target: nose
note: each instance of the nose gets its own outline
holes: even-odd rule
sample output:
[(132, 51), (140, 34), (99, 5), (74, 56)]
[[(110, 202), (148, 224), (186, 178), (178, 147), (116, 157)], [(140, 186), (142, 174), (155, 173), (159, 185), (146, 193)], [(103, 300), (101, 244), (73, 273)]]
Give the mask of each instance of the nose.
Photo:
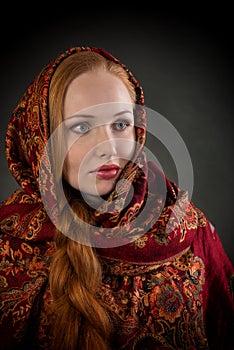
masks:
[(101, 158), (108, 159), (117, 154), (116, 143), (116, 141), (108, 127), (109, 126), (98, 126), (96, 130), (96, 141), (95, 152), (97, 156)]

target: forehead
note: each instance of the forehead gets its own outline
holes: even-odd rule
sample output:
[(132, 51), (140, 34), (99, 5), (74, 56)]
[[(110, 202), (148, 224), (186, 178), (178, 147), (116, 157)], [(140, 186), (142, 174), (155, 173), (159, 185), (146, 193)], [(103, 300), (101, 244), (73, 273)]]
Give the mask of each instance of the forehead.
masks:
[(108, 103), (104, 103), (91, 106), (77, 111), (71, 115), (67, 116), (67, 118), (84, 117), (90, 118), (95, 117), (101, 117), (106, 115), (110, 116), (114, 116), (118, 117), (119, 115), (126, 114), (133, 114), (133, 111), (134, 107), (132, 103), (116, 102), (112, 102)]
[(129, 92), (127, 88), (120, 78), (108, 72), (104, 71), (93, 71), (82, 74), (73, 80), (69, 86), (65, 97), (64, 106), (64, 116), (65, 118), (76, 113), (81, 110), (85, 109), (90, 108), (97, 105), (105, 105), (108, 109), (107, 105), (113, 102), (119, 104), (131, 104), (131, 98)]

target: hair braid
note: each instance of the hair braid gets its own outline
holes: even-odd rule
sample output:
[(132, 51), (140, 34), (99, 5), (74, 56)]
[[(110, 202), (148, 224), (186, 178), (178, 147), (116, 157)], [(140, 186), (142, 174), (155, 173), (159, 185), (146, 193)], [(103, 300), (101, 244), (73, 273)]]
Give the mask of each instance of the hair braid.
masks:
[[(53, 326), (53, 344), (52, 348), (58, 349), (71, 350), (76, 349), (89, 350), (94, 348), (98, 350), (108, 350), (107, 346), (111, 327), (108, 315), (101, 303), (96, 296), (96, 292), (101, 279), (101, 267), (93, 249), (91, 246), (81, 244), (65, 236), (58, 230), (55, 238), (57, 249), (51, 265), (50, 276), (50, 286), (53, 299), (53, 305), (56, 315)], [(74, 222), (67, 225), (69, 230), (74, 229)], [(77, 212), (78, 211), (77, 199), (71, 206), (75, 206)], [(65, 211), (63, 218), (63, 222), (68, 222)], [(82, 203), (82, 212), (84, 215), (84, 208)]]

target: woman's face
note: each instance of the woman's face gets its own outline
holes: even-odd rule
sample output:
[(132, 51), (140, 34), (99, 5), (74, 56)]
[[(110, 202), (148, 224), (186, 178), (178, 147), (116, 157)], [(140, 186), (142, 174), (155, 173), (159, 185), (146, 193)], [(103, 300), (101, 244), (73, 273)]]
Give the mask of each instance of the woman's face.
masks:
[(127, 163), (133, 156), (135, 149), (135, 133), (134, 124), (133, 107), (129, 92), (124, 84), (119, 78), (108, 72), (100, 71), (84, 73), (72, 81), (67, 91), (64, 106), (64, 118), (68, 137), (69, 149), (64, 164), (63, 174), (67, 182), (74, 188), (79, 190), (94, 199), (107, 194), (112, 191), (121, 172)]

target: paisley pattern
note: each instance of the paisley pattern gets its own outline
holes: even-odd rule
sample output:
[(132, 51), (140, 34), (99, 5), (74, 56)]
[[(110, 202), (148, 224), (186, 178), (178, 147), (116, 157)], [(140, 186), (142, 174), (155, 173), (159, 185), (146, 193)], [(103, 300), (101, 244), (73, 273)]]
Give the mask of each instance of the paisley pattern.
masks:
[[(47, 201), (56, 219), (57, 212), (56, 192), (49, 160), (46, 159), (42, 180), (39, 185), (40, 164), (49, 136), (48, 94), (51, 78), (58, 65), (70, 55), (86, 50), (92, 50), (121, 65), (127, 72), (136, 89), (138, 107), (135, 112), (137, 140), (139, 147), (132, 162), (128, 163), (121, 176), (122, 186), (117, 186), (106, 201), (104, 207), (97, 210), (94, 214), (99, 230), (98, 240), (114, 239), (124, 238), (124, 244), (110, 248), (95, 248), (103, 269), (103, 277), (97, 292), (107, 309), (113, 326), (113, 340), (110, 350), (199, 349), (233, 349), (231, 340), (234, 328), (233, 317), (234, 313), (232, 280), (234, 273), (233, 267), (224, 251), (215, 229), (211, 225), (205, 214), (201, 211), (189, 200), (187, 192), (180, 189), (163, 175), (154, 163), (147, 161), (144, 149), (146, 134), (146, 120), (143, 90), (131, 72), (117, 59), (103, 49), (87, 47), (74, 47), (67, 50), (46, 66), (32, 82), (13, 112), (8, 126), (6, 138), (6, 155), (11, 173), (21, 187), (0, 205), (0, 332), (1, 346), (5, 349), (25, 348), (48, 349), (49, 337), (49, 325), (55, 316), (48, 280), (51, 258), (55, 251), (54, 237), (55, 227), (48, 216), (43, 203), (40, 190), (47, 193)], [(111, 228), (109, 237), (104, 236), (105, 228)], [(167, 196), (163, 197), (161, 189), (165, 185)], [(127, 201), (132, 187), (134, 191), (130, 201)]]
[(146, 266), (135, 265), (124, 262), (103, 260), (103, 269), (104, 273), (103, 284), (100, 289), (100, 297), (112, 312), (113, 322), (118, 330), (115, 338), (113, 344), (119, 344), (115, 347), (120, 350), (123, 342), (124, 348), (131, 349), (143, 349), (144, 342), (151, 344), (151, 349), (161, 348), (172, 349), (203, 349), (208, 348), (207, 340), (205, 334), (202, 312), (202, 290), (204, 282), (204, 265), (201, 259), (194, 256), (190, 249), (178, 257), (172, 257), (170, 261)]

